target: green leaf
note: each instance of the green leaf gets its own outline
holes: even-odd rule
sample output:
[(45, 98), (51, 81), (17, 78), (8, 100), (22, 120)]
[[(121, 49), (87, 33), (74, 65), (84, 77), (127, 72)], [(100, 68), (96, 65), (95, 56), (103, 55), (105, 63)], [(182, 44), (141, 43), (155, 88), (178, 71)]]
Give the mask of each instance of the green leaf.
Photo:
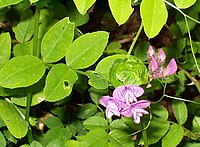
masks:
[(177, 100), (173, 100), (172, 102), (172, 106), (173, 112), (176, 118), (176, 119), (180, 125), (184, 124), (186, 122), (188, 115), (186, 104), (182, 101)]
[(130, 130), (129, 126), (121, 119), (117, 119), (111, 122), (113, 123), (110, 124), (110, 128), (111, 130), (118, 129), (127, 131)]
[(92, 87), (89, 89), (91, 99), (94, 103), (98, 105), (99, 103), (99, 98), (104, 95), (108, 94), (108, 89), (100, 90), (101, 89), (96, 89)]
[(146, 34), (149, 38), (154, 38), (159, 33), (161, 29), (165, 24), (167, 20), (168, 15), (167, 10), (165, 4), (163, 0), (142, 0), (141, 4), (140, 9), (141, 16), (144, 27), (144, 30)]
[(103, 77), (102, 76), (102, 75), (97, 72), (89, 70), (87, 71), (86, 72), (86, 73), (88, 77), (89, 78), (90, 78), (88, 81), (89, 85), (90, 85), (97, 89), (104, 89), (108, 88), (108, 81)]
[(74, 23), (72, 23), (70, 22), (68, 17), (66, 17), (58, 22), (53, 26), (50, 29), (44, 36), (41, 45), (41, 54), (45, 63), (50, 63), (55, 62), (61, 59), (65, 56), (67, 48), (68, 48), (72, 41), (74, 36), (74, 27), (75, 27)]
[(64, 139), (58, 138), (59, 139), (54, 139), (49, 142), (46, 147), (65, 147), (65, 143)]
[(200, 132), (200, 117), (198, 116), (194, 116), (192, 123), (192, 129), (196, 132)]
[(178, 8), (183, 9), (185, 9), (193, 5), (196, 1), (197, 0), (174, 0), (174, 2)]
[(28, 0), (32, 3), (35, 3), (39, 1), (40, 0)]
[(132, 13), (133, 12), (133, 8), (131, 6), (131, 0), (108, 0), (110, 9), (111, 9), (112, 14), (114, 17), (116, 21), (119, 25), (124, 24), (128, 19)]
[(13, 143), (16, 144), (18, 140), (8, 131), (10, 130), (3, 130), (3, 133), (5, 137), (8, 141)]
[(42, 143), (45, 147), (50, 141), (51, 143), (51, 140), (60, 139), (64, 139), (64, 141), (66, 141), (71, 138), (72, 134), (69, 128), (67, 127), (65, 128), (53, 128), (47, 131), (46, 135), (45, 133), (43, 140), (42, 138)]
[(47, 76), (46, 80), (46, 84), (44, 88), (45, 97), (47, 101), (52, 102), (54, 102), (62, 99), (70, 95), (71, 92), (74, 84), (78, 78), (76, 72), (71, 69), (64, 64), (58, 64), (54, 66), (53, 66)]
[(92, 117), (91, 117), (87, 119), (83, 122), (83, 125), (86, 129), (91, 130), (99, 128), (104, 129), (104, 130), (108, 128), (108, 124), (106, 120), (104, 120), (106, 119), (98, 116), (94, 116)]
[(51, 129), (52, 128), (62, 127), (63, 125), (62, 121), (57, 117), (55, 116), (52, 116), (48, 117), (46, 120), (45, 118), (45, 122), (44, 120), (46, 126)]
[(34, 17), (31, 15), (33, 15), (31, 10), (29, 9), (28, 9), (23, 13), (22, 13), (23, 15), (21, 16), (20, 21), (17, 25), (18, 26), (13, 27), (13, 30), (15, 34), (15, 36), (18, 42), (23, 43), (30, 40), (33, 35), (34, 31)]
[(21, 56), (15, 57), (8, 61), (0, 70), (0, 86), (7, 88), (13, 88), (26, 87), (32, 85), (40, 80), (44, 74), (45, 70), (45, 66), (42, 62), (41, 60), (36, 57), (29, 55), (25, 55), (27, 56)]
[(85, 135), (83, 142), (82, 140), (81, 145), (84, 147), (99, 147), (99, 145), (104, 146), (106, 146), (104, 145), (108, 142), (107, 133), (102, 129), (95, 129), (90, 131)]
[(94, 4), (96, 0), (83, 0), (85, 1), (79, 0), (73, 0), (78, 10), (82, 15), (85, 14), (88, 9)]
[(167, 109), (163, 106), (160, 104), (159, 104), (155, 103), (157, 104), (152, 104), (151, 107), (151, 111), (154, 116), (162, 118), (166, 120), (168, 119), (168, 114), (169, 116)]
[(15, 57), (18, 56), (31, 55), (31, 53), (33, 45), (33, 41), (28, 41), (30, 42), (26, 42), (21, 44), (16, 44), (13, 49), (13, 52), (12, 52)]
[(140, 59), (140, 60), (145, 61), (146, 61), (148, 56), (147, 55), (147, 54), (150, 44), (149, 42), (140, 42), (142, 43), (138, 44), (139, 45), (135, 48), (134, 55)]
[(121, 85), (128, 84), (133, 84), (137, 85), (146, 84), (148, 83), (148, 71), (146, 67), (142, 61), (136, 57), (134, 56), (130, 56), (130, 57), (123, 60), (115, 60), (115, 61), (112, 66), (110, 70), (110, 80), (111, 84), (115, 87), (117, 87)]
[(108, 81), (110, 80), (109, 73), (111, 71), (109, 71), (114, 61), (118, 59), (125, 59), (126, 57), (126, 55), (118, 54), (116, 55), (107, 56), (107, 57), (102, 59), (97, 65), (95, 71), (96, 71), (102, 74), (103, 77), (104, 75), (104, 78)]
[(162, 146), (165, 147), (175, 147), (180, 143), (182, 139), (184, 134), (184, 130), (183, 129), (180, 125), (176, 124), (172, 124), (170, 127), (170, 128), (167, 134), (163, 137), (162, 142)]
[[(149, 144), (153, 144), (159, 141), (167, 132), (169, 128), (170, 124), (168, 121), (161, 118), (157, 118), (153, 117), (151, 121), (150, 125), (147, 129), (148, 143)], [(140, 144), (143, 144), (143, 140), (139, 141), (142, 143)]]
[(200, 143), (192, 142), (187, 142), (184, 147), (199, 147), (200, 145)]
[(24, 120), (24, 117), (17, 107), (14, 105), (7, 99), (6, 101), (4, 100), (0, 100), (0, 114), (2, 118), (8, 129), (13, 136), (17, 138), (21, 138), (25, 136), (28, 130), (28, 122)]
[(24, 0), (1, 0), (0, 3), (0, 7), (6, 7), (4, 6), (14, 5)]
[(9, 33), (2, 33), (0, 36), (0, 68), (9, 60), (11, 53), (11, 39)]
[(91, 103), (89, 103), (82, 105), (77, 111), (77, 112), (76, 116), (79, 118), (84, 119), (88, 118), (95, 114), (97, 111), (97, 106)]
[(32, 141), (29, 147), (43, 147), (42, 144), (37, 141), (33, 141), (33, 143)]
[(111, 143), (116, 147), (129, 147), (134, 146), (134, 143), (132, 139), (131, 140), (131, 135), (126, 131), (115, 129), (111, 131), (110, 132), (108, 135), (108, 137)]
[(99, 32), (88, 33), (78, 38), (71, 44), (67, 50), (66, 58), (66, 62), (68, 66), (74, 69), (81, 69), (86, 68), (90, 66), (96, 62), (102, 54), (107, 44), (109, 35), (107, 32), (101, 31), (97, 31)]
[(6, 141), (3, 134), (0, 132), (0, 146), (2, 147), (6, 147)]
[(69, 140), (68, 142), (67, 140), (67, 146), (70, 147), (80, 147), (81, 145), (82, 144), (78, 141), (73, 140)]

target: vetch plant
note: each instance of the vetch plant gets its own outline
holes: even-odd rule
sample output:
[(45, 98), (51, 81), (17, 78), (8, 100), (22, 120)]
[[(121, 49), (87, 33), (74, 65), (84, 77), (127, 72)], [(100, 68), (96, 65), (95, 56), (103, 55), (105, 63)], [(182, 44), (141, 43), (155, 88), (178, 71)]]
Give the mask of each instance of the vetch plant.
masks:
[(150, 80), (157, 78), (163, 78), (170, 75), (174, 74), (177, 70), (177, 66), (176, 62), (174, 58), (172, 58), (167, 66), (167, 67), (164, 68), (164, 64), (166, 59), (166, 56), (163, 50), (161, 49), (159, 49), (158, 53), (155, 52), (152, 46), (150, 46), (148, 52), (148, 57), (149, 67), (148, 65), (150, 76)]
[(140, 117), (142, 117), (144, 113), (145, 114), (149, 114), (148, 111), (144, 110), (145, 109), (150, 106), (150, 101), (146, 100), (137, 100), (144, 92), (143, 88), (140, 87), (132, 84), (130, 85), (125, 85), (117, 87), (113, 92), (113, 96), (112, 97), (108, 96), (104, 96), (99, 99), (100, 104), (106, 107), (106, 117), (109, 118), (111, 118), (113, 114), (114, 115), (120, 116), (121, 115), (128, 117), (132, 117), (134, 118), (134, 122), (138, 124), (140, 123)]

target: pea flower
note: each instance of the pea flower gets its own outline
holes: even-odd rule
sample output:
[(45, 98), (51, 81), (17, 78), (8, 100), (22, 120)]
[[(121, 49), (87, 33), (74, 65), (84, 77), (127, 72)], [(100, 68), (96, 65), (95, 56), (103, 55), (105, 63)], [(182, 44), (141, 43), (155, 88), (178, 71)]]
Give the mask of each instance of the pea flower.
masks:
[(150, 74), (150, 79), (159, 78), (163, 78), (170, 75), (175, 73), (177, 70), (177, 66), (176, 62), (174, 58), (172, 58), (167, 66), (167, 67), (164, 68), (163, 65), (165, 61), (166, 57), (166, 56), (163, 50), (161, 49), (159, 50), (157, 54), (155, 52), (152, 46), (150, 46), (148, 52), (148, 58), (149, 66), (148, 66)]
[(136, 123), (140, 123), (140, 117), (144, 116), (142, 115), (144, 114), (148, 114), (148, 111), (144, 110), (146, 108), (150, 105), (150, 101), (146, 100), (139, 100), (138, 102), (137, 98), (141, 96), (144, 92), (143, 88), (140, 87), (132, 84), (128, 85), (125, 85), (117, 87), (113, 92), (113, 96), (112, 97), (108, 96), (104, 96), (99, 99), (99, 103), (105, 107), (106, 107), (106, 116), (107, 118), (111, 118), (114, 115), (118, 116), (122, 115), (126, 117), (130, 117), (133, 116), (135, 124)]

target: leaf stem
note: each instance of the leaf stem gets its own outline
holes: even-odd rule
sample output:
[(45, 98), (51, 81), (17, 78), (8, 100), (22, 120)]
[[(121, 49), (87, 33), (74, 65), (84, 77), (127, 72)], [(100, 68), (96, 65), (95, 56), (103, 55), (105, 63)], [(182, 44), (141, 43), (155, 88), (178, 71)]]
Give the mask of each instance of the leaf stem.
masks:
[(32, 55), (38, 57), (39, 59), (40, 55), (40, 49), (38, 47), (38, 39), (39, 25), (40, 12), (40, 8), (36, 6), (35, 19), (34, 33), (34, 37), (33, 48)]
[(142, 128), (143, 128), (142, 132), (142, 136), (144, 141), (144, 147), (148, 147), (148, 143), (147, 134), (145, 127), (145, 123), (142, 123)]
[(186, 16), (183, 18), (185, 18), (186, 26), (188, 33), (190, 43), (191, 49), (192, 54), (194, 59), (195, 64), (198, 71), (200, 74), (200, 68), (199, 67), (195, 56), (193, 47), (192, 42), (191, 36), (188, 23)]
[(169, 98), (178, 100), (192, 103), (196, 104), (200, 104), (200, 102), (193, 101), (181, 98), (171, 96), (167, 95), (164, 95), (164, 96)]
[(137, 33), (133, 40), (133, 41), (131, 45), (127, 54), (127, 57), (129, 57), (132, 51), (134, 46), (135, 46), (136, 41), (137, 41), (140, 34), (142, 30), (143, 26), (142, 22)]
[(74, 70), (79, 74), (87, 76), (86, 72), (79, 70)]

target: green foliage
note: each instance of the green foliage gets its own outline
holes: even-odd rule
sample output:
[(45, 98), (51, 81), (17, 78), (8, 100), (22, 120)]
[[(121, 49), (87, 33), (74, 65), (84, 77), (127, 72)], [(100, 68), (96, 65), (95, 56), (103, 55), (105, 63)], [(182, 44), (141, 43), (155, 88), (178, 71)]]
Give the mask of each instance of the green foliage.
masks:
[(85, 1), (77, 0), (73, 0), (78, 10), (82, 15), (86, 13), (86, 12), (95, 2), (95, 0), (89, 0)]
[(146, 35), (150, 38), (154, 38), (159, 33), (161, 29), (165, 24), (167, 20), (168, 14), (166, 7), (163, 1), (164, 0), (150, 0), (152, 1), (147, 0), (143, 0), (141, 3), (140, 11), (141, 13), (142, 23), (143, 21), (144, 28)]
[(118, 24), (121, 25), (125, 23), (128, 19), (132, 13), (134, 9), (131, 6), (131, 0), (108, 0), (109, 4), (109, 6), (113, 15), (113, 16)]
[(0, 131), (0, 146), (2, 147), (6, 147), (6, 141), (2, 133)]
[[(53, 26), (50, 29), (45, 35), (43, 38), (41, 45), (41, 52), (43, 59), (44, 62), (46, 63), (50, 63), (55, 62), (61, 59), (65, 56), (67, 48), (68, 48), (72, 41), (74, 37), (74, 23), (72, 23), (68, 20), (70, 19), (66, 17), (58, 22)], [(52, 41), (55, 40), (57, 41)]]
[(174, 0), (174, 1), (178, 8), (183, 9), (187, 8), (193, 5), (197, 0)]
[(187, 110), (187, 108), (184, 102), (183, 101), (173, 100), (172, 102), (172, 106), (173, 112), (176, 118), (176, 119), (180, 125), (184, 124), (187, 119), (188, 115)]
[(84, 127), (88, 129), (88, 130), (92, 130), (98, 128), (105, 129), (103, 130), (107, 129), (108, 125), (106, 120), (104, 118), (97, 116), (93, 116), (87, 119), (83, 122)]
[(109, 37), (107, 32), (99, 31), (97, 32), (89, 33), (82, 36), (78, 38), (71, 44), (67, 50), (66, 57), (66, 64), (70, 67), (74, 69), (81, 69), (86, 68), (90, 66), (95, 63), (102, 54), (108, 41), (108, 37)]
[(0, 7), (3, 7), (16, 4), (24, 0), (1, 0), (0, 3)]
[(179, 144), (183, 137), (184, 132), (183, 128), (179, 125), (178, 124), (174, 124), (172, 125), (171, 125), (169, 130), (167, 134), (166, 134), (162, 140), (162, 146), (169, 147), (175, 147)]
[(50, 102), (54, 102), (62, 99), (70, 95), (71, 92), (74, 84), (78, 78), (78, 77), (75, 71), (74, 71), (65, 65), (63, 64), (58, 64), (54, 66), (53, 66), (50, 71), (48, 75), (47, 74), (46, 84), (44, 88), (44, 92), (46, 100)]
[(24, 116), (16, 106), (11, 102), (7, 99), (8, 100), (0, 100), (0, 114), (2, 118), (8, 129), (13, 136), (17, 138), (21, 138), (25, 136), (28, 130), (28, 122), (24, 120)]

